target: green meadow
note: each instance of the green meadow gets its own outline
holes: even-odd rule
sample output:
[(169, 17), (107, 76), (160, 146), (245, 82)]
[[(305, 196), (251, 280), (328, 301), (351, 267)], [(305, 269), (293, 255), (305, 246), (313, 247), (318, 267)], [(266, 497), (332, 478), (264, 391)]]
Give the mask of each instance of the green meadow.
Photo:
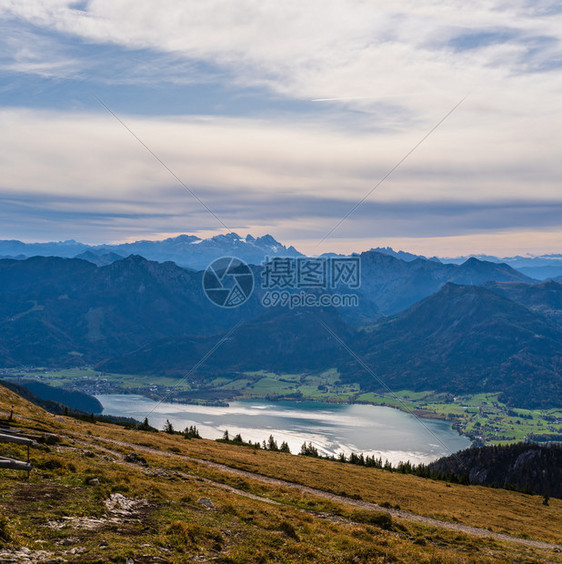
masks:
[(562, 409), (530, 410), (507, 406), (498, 399), (499, 394), (479, 394), (456, 396), (446, 393), (407, 390), (389, 391), (382, 393), (362, 392), (357, 384), (341, 383), (337, 368), (317, 373), (281, 374), (265, 371), (246, 372), (203, 379), (192, 379), (161, 376), (100, 373), (91, 368), (79, 368), (52, 370), (38, 367), (24, 370), (1, 370), (0, 378), (33, 378), (50, 385), (76, 389), (92, 394), (123, 393), (137, 393), (158, 399), (169, 394), (169, 400), (215, 404), (218, 398), (224, 402), (248, 399), (313, 401), (329, 403), (363, 403), (392, 407), (424, 417), (444, 419), (450, 421), (458, 431), (472, 438), (478, 444), (505, 444), (532, 438), (536, 440), (560, 440), (562, 436)]

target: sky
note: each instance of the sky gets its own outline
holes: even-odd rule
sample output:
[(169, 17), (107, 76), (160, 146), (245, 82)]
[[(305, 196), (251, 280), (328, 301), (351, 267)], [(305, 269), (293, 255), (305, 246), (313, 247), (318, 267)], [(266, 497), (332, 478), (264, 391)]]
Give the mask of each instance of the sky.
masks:
[(363, 0), (256, 1), (126, 0), (0, 0), (0, 239), (43, 241), (74, 239), (91, 244), (162, 238), (186, 232), (203, 237), (230, 231), (272, 236), (307, 253), (361, 251), (382, 245), (428, 255), (449, 256), (483, 253), (505, 256), (562, 252), (562, 5), (559, 1)]

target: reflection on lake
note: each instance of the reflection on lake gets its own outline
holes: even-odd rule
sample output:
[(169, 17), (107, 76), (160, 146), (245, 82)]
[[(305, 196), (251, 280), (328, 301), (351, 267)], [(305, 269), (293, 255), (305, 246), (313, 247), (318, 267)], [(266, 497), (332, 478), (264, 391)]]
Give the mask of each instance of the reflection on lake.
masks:
[(196, 425), (203, 438), (219, 439), (227, 428), (231, 436), (240, 433), (245, 441), (264, 441), (272, 434), (280, 445), (283, 440), (288, 443), (293, 453), (298, 453), (304, 441), (313, 443), (322, 455), (336, 455), (340, 452), (355, 452), (387, 459), (394, 464), (401, 460), (408, 460), (414, 463), (427, 462), (470, 446), (470, 440), (453, 431), (447, 421), (419, 419), (412, 415), (392, 408), (371, 405), (329, 404), (310, 402), (272, 402), (257, 400), (233, 402), (227, 407), (216, 407), (157, 402), (139, 395), (97, 395), (104, 408), (103, 414), (132, 417), (142, 422), (147, 415), (152, 426), (162, 429), (167, 419), (171, 422), (176, 430), (182, 430), (187, 426)]

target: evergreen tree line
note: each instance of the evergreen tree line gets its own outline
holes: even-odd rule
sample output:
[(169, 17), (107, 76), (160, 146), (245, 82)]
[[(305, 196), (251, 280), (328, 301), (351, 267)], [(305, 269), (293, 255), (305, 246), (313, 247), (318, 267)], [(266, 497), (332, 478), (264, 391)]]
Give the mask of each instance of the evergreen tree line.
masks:
[[(184, 431), (179, 432), (175, 430), (171, 422), (167, 420), (163, 430), (169, 434), (178, 434), (183, 435), (185, 439), (202, 439), (197, 428), (195, 425), (190, 426), (185, 428)], [(145, 423), (148, 427), (148, 420), (145, 418), (144, 424), (139, 427), (142, 428)]]
[[(549, 497), (561, 497), (562, 471), (562, 446), (556, 444), (545, 446), (528, 443), (470, 448), (448, 457), (442, 458), (429, 464), (413, 464), (408, 461), (401, 461), (394, 465), (389, 461), (378, 457), (354, 453), (323, 456), (312, 443), (304, 441), (298, 454), (307, 456), (349, 464), (380, 469), (403, 474), (410, 474), (425, 478), (467, 485), (472, 483), (524, 492), (528, 494), (540, 494), (544, 496), (544, 503), (548, 504)], [(288, 443), (284, 441), (279, 445), (273, 435), (261, 442), (244, 441), (239, 433), (231, 437), (229, 431), (225, 430), (222, 438), (216, 441), (277, 452), (291, 453)], [(186, 439), (201, 438), (196, 426), (190, 426), (181, 432), (176, 432), (168, 419), (163, 429), (166, 433), (183, 435)], [(470, 478), (472, 470), (478, 475), (484, 474), (486, 478), (477, 481)], [(146, 418), (138, 429), (153, 430)]]
[[(348, 456), (341, 452), (338, 456), (321, 456), (313, 444), (304, 442), (300, 454), (350, 464), (381, 469), (392, 472), (415, 475), (420, 477), (467, 485), (475, 483), (490, 487), (507, 489), (530, 494), (539, 494), (544, 496), (544, 502), (546, 506), (550, 497), (561, 497), (562, 446), (555, 444), (547, 446), (525, 443), (520, 443), (508, 445), (471, 448), (428, 464), (416, 464), (401, 461), (394, 465), (388, 460), (382, 461), (381, 457), (352, 453)], [(486, 468), (488, 479), (476, 482), (470, 480), (470, 470)]]
[(268, 450), (278, 452), (291, 453), (288, 443), (284, 441), (279, 445), (273, 435), (269, 436), (268, 441), (264, 440), (260, 443), (259, 441), (254, 442), (250, 441), (244, 441), (241, 436), (241, 434), (237, 434), (231, 438), (228, 430), (225, 430), (222, 438), (216, 440), (219, 442), (251, 447), (258, 449)]

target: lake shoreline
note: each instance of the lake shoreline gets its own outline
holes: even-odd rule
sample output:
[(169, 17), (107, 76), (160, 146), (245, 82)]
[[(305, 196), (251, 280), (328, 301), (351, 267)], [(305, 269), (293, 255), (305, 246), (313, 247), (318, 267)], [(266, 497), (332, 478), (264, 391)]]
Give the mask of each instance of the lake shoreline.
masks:
[[(473, 441), (473, 437), (455, 424), (457, 421), (451, 419), (444, 414), (429, 411), (421, 409), (408, 410), (398, 405), (390, 405), (384, 402), (380, 403), (362, 400), (358, 401), (352, 401), (348, 400), (337, 401), (333, 398), (323, 398), (321, 401), (315, 398), (310, 398), (304, 397), (297, 399), (289, 397), (250, 397), (237, 398), (233, 401), (240, 402), (268, 401), (274, 403), (288, 401), (299, 403), (311, 403), (337, 405), (367, 405), (377, 407), (388, 407), (413, 416), (419, 418), (430, 420), (437, 420), (451, 423), (451, 427), (458, 435)], [(230, 402), (218, 400), (216, 401), (200, 400), (194, 399), (190, 401), (170, 397), (165, 398), (166, 402), (180, 405), (208, 407), (222, 407), (226, 408), (230, 407)], [(146, 398), (157, 402), (162, 401), (161, 396), (136, 390), (129, 395), (139, 394)], [(127, 394), (130, 392), (123, 392)]]
[(287, 441), (293, 453), (299, 453), (303, 443), (313, 443), (323, 456), (337, 456), (340, 452), (370, 455), (387, 459), (393, 463), (408, 460), (414, 464), (425, 463), (469, 447), (471, 441), (453, 428), (449, 421), (424, 419), (410, 412), (379, 405), (346, 402), (330, 403), (313, 400), (243, 399), (221, 407), (173, 401), (159, 401), (137, 394), (111, 394), (96, 396), (105, 408), (103, 414), (131, 417), (141, 422), (148, 416), (150, 425), (159, 429), (164, 428), (169, 421), (178, 432), (185, 427), (196, 426), (202, 436), (209, 439), (220, 439), (228, 429), (230, 436), (240, 435), (244, 441), (262, 442), (272, 435), (279, 443)]
[(342, 383), (338, 371), (334, 368), (322, 373), (277, 374), (261, 371), (231, 375), (217, 375), (188, 383), (182, 378), (159, 375), (140, 375), (101, 373), (90, 367), (48, 370), (43, 368), (29, 367), (25, 369), (0, 369), (0, 378), (31, 378), (52, 386), (81, 391), (90, 395), (107, 394), (141, 394), (159, 401), (172, 395), (171, 401), (187, 405), (206, 405), (223, 406), (241, 400), (278, 402), (283, 400), (310, 401), (335, 405), (365, 405), (393, 407), (407, 414), (412, 414), (427, 422), (434, 420), (453, 423), (456, 433), (473, 441), (474, 445), (494, 444), (499, 445), (531, 440), (550, 440), (550, 437), (562, 435), (562, 407), (530, 408), (503, 403), (500, 392), (454, 394), (446, 391), (403, 389), (385, 393), (364, 391), (355, 383)]
[[(361, 400), (359, 401), (337, 401), (332, 398), (319, 399), (310, 397), (305, 397), (297, 399), (291, 397), (251, 396), (234, 399), (238, 402), (263, 401), (277, 402), (290, 401), (298, 403), (304, 403), (309, 402), (321, 404), (342, 405), (369, 405), (379, 407), (389, 407), (421, 418), (446, 421), (452, 421), (446, 415), (421, 409), (408, 410), (398, 405), (390, 405), (386, 403), (379, 403)], [(230, 402), (218, 400), (216, 401), (200, 400), (194, 399), (191, 401), (171, 397), (166, 399), (167, 402), (183, 405), (193, 405), (213, 407), (230, 407)], [(142, 395), (148, 399), (156, 401), (161, 401), (161, 397), (155, 394), (147, 394), (137, 390), (131, 393)], [(469, 437), (463, 433), (458, 433), (465, 436)]]

